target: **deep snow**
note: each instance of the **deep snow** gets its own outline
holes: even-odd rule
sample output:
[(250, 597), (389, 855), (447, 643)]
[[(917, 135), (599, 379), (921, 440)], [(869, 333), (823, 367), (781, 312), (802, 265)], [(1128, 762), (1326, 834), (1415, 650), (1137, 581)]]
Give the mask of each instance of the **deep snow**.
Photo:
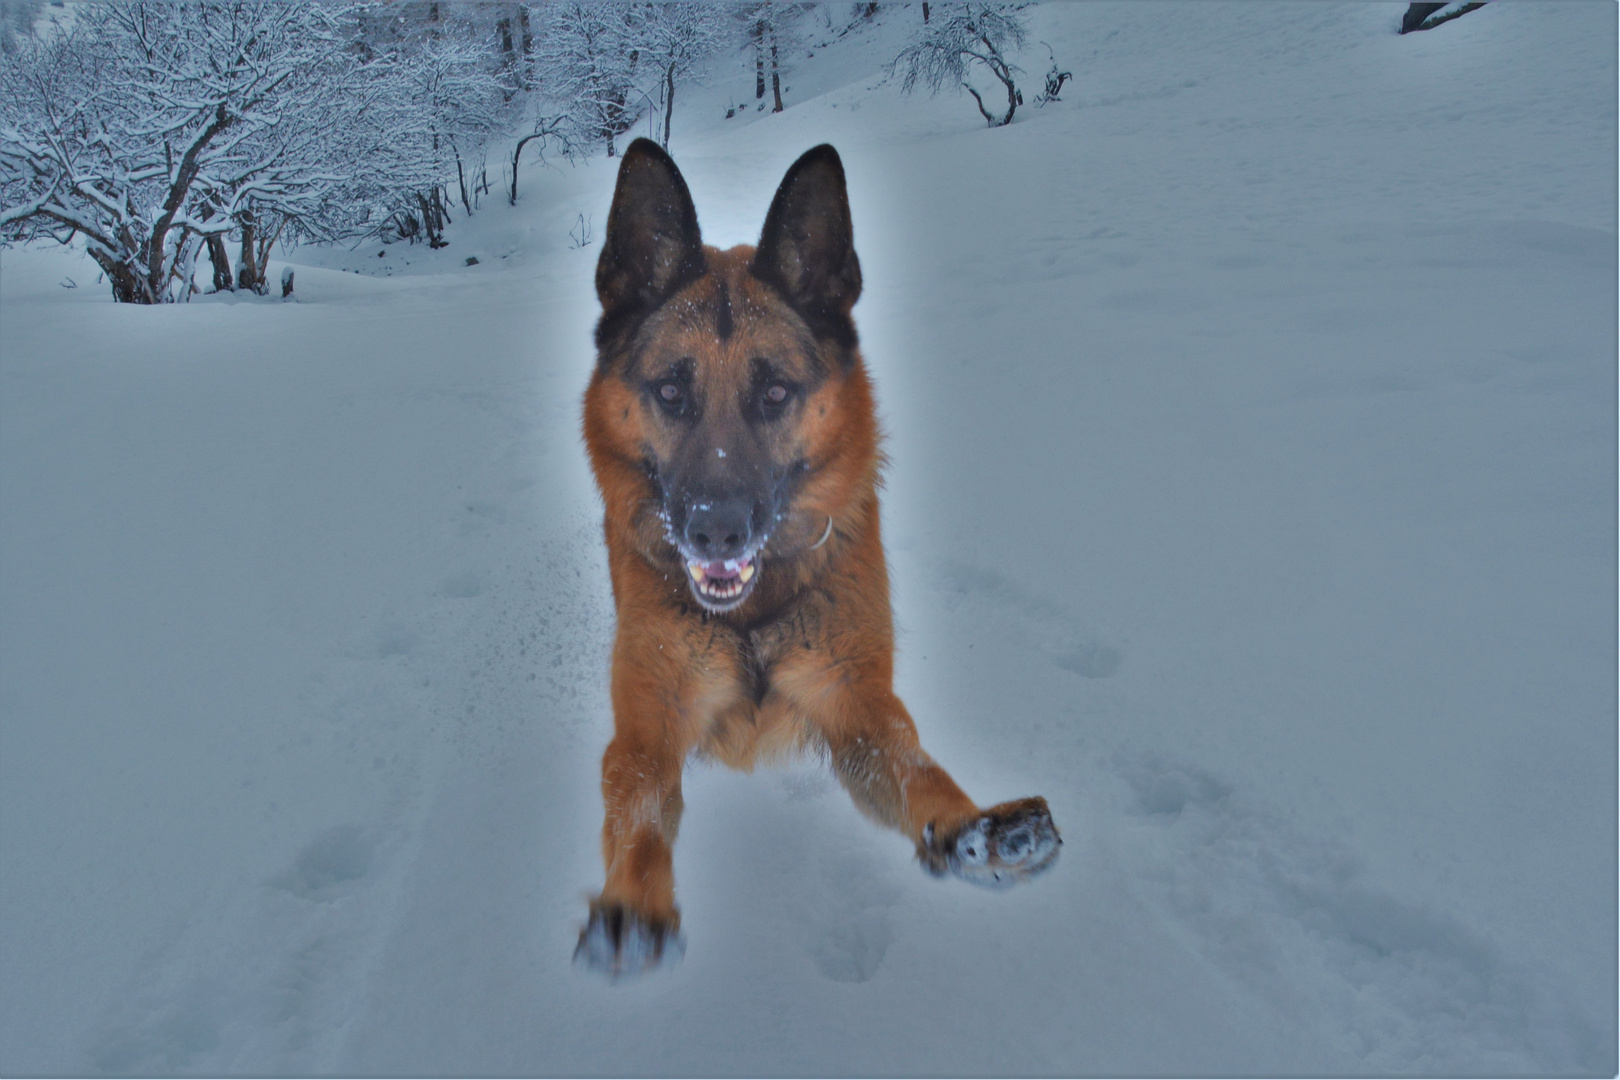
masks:
[(1034, 8), (1036, 33), (1076, 75), (1063, 100), (990, 132), (965, 97), (901, 99), (879, 68), (913, 8), (817, 50), (789, 79), (788, 112), (721, 118), (753, 89), (745, 67), (684, 100), (672, 141), (709, 243), (752, 242), (781, 171), (810, 144), (832, 140), (844, 158), (867, 289), (855, 311), (891, 438), (885, 521), (901, 636), (897, 681), (931, 751), (981, 801), (1045, 794), (1068, 842), (1054, 872), (1010, 894), (926, 878), (901, 840), (866, 823), (818, 763), (751, 775), (692, 767), (676, 867), (689, 953), (679, 969), (611, 987), (568, 964), (597, 866), (598, 762), (612, 727), (605, 689), (612, 623), (596, 500), (577, 437), (577, 404), (592, 362), (594, 247), (569, 246), (576, 215), (604, 222), (614, 163), (523, 171), (518, 208), (487, 202), (439, 254), (405, 246), (294, 251), (299, 303), (223, 297), (157, 310), (114, 306), (82, 256), (37, 248), (0, 253), (0, 1072), (14, 1073), (1044, 1074), (1193, 1073), (1614, 1074), (1616, 1066), (1615, 8), (1610, 4), (1492, 4), (1427, 34), (1394, 35), (1404, 5), (1096, 5)]

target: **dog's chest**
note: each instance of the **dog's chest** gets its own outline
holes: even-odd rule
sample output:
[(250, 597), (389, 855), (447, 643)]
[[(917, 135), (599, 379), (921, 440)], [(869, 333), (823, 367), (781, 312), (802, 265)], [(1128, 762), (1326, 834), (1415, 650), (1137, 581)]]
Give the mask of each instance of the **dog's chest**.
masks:
[(762, 703), (771, 688), (773, 672), (784, 659), (797, 652), (814, 650), (815, 629), (819, 624), (813, 605), (800, 603), (768, 622), (743, 628), (739, 633), (738, 656), (745, 690), (756, 705)]

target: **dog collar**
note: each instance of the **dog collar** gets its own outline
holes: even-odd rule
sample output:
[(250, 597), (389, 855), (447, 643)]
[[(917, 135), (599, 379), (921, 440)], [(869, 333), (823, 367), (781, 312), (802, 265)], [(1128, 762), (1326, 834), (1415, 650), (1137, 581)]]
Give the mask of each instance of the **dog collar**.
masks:
[(820, 539), (807, 550), (815, 550), (820, 547), (827, 541), (831, 534), (833, 526), (833, 519), (830, 515), (829, 517), (826, 529)]

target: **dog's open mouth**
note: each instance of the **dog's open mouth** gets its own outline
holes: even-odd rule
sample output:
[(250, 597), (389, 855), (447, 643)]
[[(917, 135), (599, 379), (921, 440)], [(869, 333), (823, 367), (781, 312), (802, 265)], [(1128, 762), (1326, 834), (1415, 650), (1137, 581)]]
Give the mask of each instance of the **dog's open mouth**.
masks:
[(719, 561), (705, 562), (686, 559), (686, 568), (693, 593), (702, 604), (711, 611), (724, 612), (737, 607), (749, 593), (758, 577), (758, 569), (754, 556)]

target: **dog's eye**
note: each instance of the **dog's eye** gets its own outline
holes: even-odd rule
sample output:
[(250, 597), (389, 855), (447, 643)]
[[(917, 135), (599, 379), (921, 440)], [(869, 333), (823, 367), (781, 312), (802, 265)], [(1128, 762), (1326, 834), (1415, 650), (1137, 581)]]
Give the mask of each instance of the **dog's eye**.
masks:
[(794, 388), (785, 382), (773, 381), (765, 385), (758, 399), (757, 416), (764, 421), (774, 421), (783, 415), (794, 394)]
[(671, 419), (689, 418), (692, 408), (687, 385), (683, 379), (667, 378), (654, 383), (650, 387), (651, 394), (665, 416)]

